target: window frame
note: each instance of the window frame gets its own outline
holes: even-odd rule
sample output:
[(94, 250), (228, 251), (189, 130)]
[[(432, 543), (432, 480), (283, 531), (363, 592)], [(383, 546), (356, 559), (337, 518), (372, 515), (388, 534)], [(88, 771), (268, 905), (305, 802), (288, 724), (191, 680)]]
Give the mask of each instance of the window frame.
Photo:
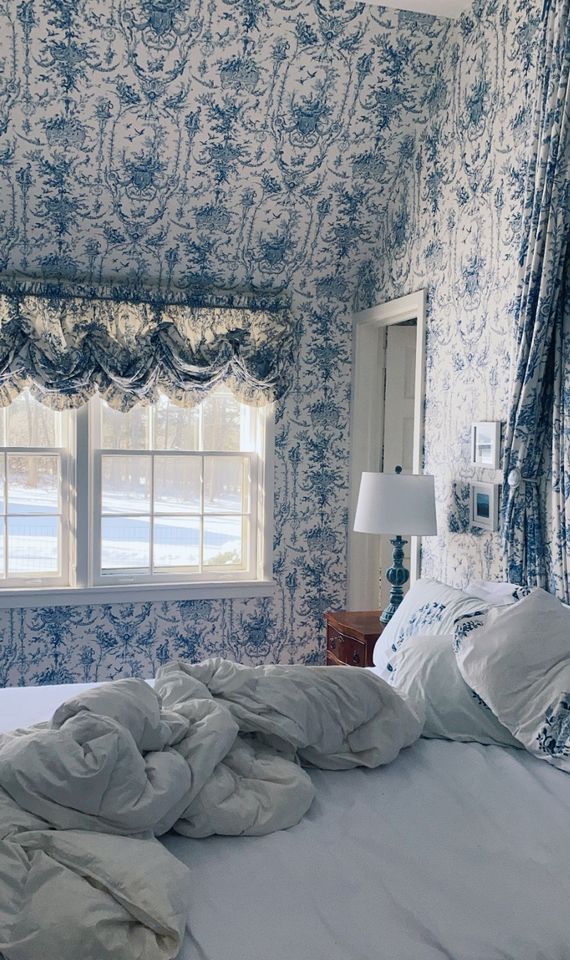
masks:
[[(5, 512), (0, 515), (0, 521), (4, 526), (4, 564), (5, 576), (0, 578), (0, 591), (8, 591), (22, 589), (69, 587), (71, 581), (72, 527), (71, 492), (73, 488), (73, 459), (72, 452), (68, 446), (59, 447), (11, 446), (0, 446), (0, 457), (5, 459), (5, 469), (3, 498), (5, 502)], [(60, 477), (59, 510), (57, 514), (44, 514), (8, 513), (7, 504), (8, 477), (7, 463), (9, 455), (58, 457), (60, 464)], [(46, 572), (36, 576), (32, 574), (19, 576), (8, 576), (9, 543), (8, 528), (9, 519), (17, 516), (26, 517), (59, 516), (60, 520), (59, 542), (60, 548), (60, 563), (58, 573), (50, 574)], [(68, 421), (65, 428), (66, 432), (72, 433), (71, 426)]]
[[(252, 491), (258, 493), (259, 487), (257, 477), (260, 459), (255, 451), (190, 451), (150, 449), (146, 450), (129, 449), (125, 450), (91, 448), (92, 491), (92, 529), (90, 558), (92, 574), (91, 581), (93, 585), (144, 583), (163, 583), (194, 582), (208, 582), (213, 579), (232, 582), (252, 579), (252, 574), (257, 568), (257, 498)], [(249, 521), (246, 545), (247, 562), (244, 570), (234, 569), (225, 572), (215, 567), (210, 574), (204, 569), (198, 572), (185, 570), (178, 573), (153, 572), (153, 552), (154, 540), (153, 521), (156, 516), (169, 516), (166, 512), (155, 513), (152, 503), (153, 499), (154, 474), (151, 467), (151, 484), (149, 514), (140, 514), (141, 518), (150, 519), (150, 573), (138, 573), (136, 568), (125, 568), (123, 572), (104, 573), (102, 569), (101, 553), (102, 545), (101, 531), (102, 509), (102, 459), (106, 456), (146, 457), (153, 460), (157, 457), (187, 457), (191, 459), (210, 457), (243, 459), (249, 461), (249, 510), (245, 513), (227, 513), (228, 516), (248, 517)], [(188, 516), (201, 519), (209, 515), (203, 511), (199, 514), (188, 514)], [(134, 517), (135, 512), (117, 516)], [(173, 512), (169, 515), (181, 516), (180, 512)]]
[[(67, 572), (62, 562), (62, 574), (57, 583), (51, 578), (26, 579), (25, 584), (0, 584), (0, 609), (99, 604), (198, 599), (230, 599), (273, 596), (275, 589), (273, 578), (274, 476), (275, 421), (273, 404), (256, 409), (254, 463), (250, 485), (251, 539), (256, 555), (255, 569), (224, 573), (218, 569), (209, 574), (154, 575), (144, 580), (129, 574), (114, 578), (97, 576), (94, 561), (96, 541), (94, 499), (95, 495), (93, 446), (94, 432), (94, 397), (88, 404), (67, 413), (67, 447), (56, 449), (62, 456), (62, 495), (67, 488), (68, 498), (62, 497), (62, 545), (65, 540)], [(196, 451), (197, 456), (211, 455), (246, 456), (252, 452), (236, 451)], [(155, 450), (156, 455), (179, 455), (185, 452)], [(64, 538), (63, 509), (67, 515), (66, 528), (68, 536)], [(49, 454), (52, 448), (37, 448), (41, 453)], [(36, 452), (36, 448), (20, 448), (29, 452)], [(119, 454), (124, 451), (113, 449), (110, 453)], [(147, 456), (153, 451), (139, 451)], [(134, 451), (124, 450), (128, 456)]]

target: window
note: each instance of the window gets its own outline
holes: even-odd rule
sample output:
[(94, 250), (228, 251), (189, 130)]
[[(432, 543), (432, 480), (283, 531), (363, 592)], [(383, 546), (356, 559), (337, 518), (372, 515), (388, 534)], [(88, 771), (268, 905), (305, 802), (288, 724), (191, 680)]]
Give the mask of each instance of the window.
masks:
[(223, 387), (210, 394), (198, 408), (179, 408), (164, 396), (155, 404), (120, 414), (97, 397), (78, 412), (54, 412), (33, 400), (27, 391), (0, 414), (0, 503), (3, 524), (0, 541), (1, 589), (65, 587), (67, 593), (84, 590), (93, 593), (109, 588), (148, 587), (267, 582), (270, 576), (271, 516), (271, 408), (253, 408), (239, 402)]
[(24, 393), (8, 407), (0, 410), (0, 586), (6, 588), (49, 584), (53, 586), (69, 583), (69, 528), (70, 414), (53, 411), (33, 400), (29, 393)]
[(192, 410), (180, 409), (165, 398), (151, 407), (135, 409), (127, 414), (116, 413), (100, 400), (95, 402), (92, 410), (93, 468), (94, 472), (93, 563), (94, 582), (193, 579), (255, 578), (256, 556), (257, 455), (256, 411), (236, 401), (229, 391), (219, 391)]

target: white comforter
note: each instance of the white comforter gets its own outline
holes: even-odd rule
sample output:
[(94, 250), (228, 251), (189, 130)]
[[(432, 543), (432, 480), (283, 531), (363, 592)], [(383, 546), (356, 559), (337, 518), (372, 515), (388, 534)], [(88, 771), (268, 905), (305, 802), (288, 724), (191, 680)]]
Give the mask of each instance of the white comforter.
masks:
[(175, 957), (181, 947), (191, 887), (189, 871), (154, 839), (172, 828), (193, 838), (219, 834), (264, 834), (291, 826), (302, 818), (312, 803), (314, 788), (300, 761), (330, 770), (387, 763), (419, 736), (421, 722), (387, 684), (365, 671), (294, 666), (243, 667), (217, 658), (197, 665), (174, 662), (160, 671), (153, 691), (144, 681), (126, 680), (96, 687), (59, 706), (50, 723), (0, 736), (0, 951), (7, 960), (112, 960), (157, 960)]

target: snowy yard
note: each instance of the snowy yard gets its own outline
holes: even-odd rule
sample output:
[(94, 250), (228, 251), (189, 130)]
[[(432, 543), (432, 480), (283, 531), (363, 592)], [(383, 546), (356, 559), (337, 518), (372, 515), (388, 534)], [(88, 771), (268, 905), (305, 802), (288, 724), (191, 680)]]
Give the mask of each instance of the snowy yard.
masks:
[[(9, 508), (5, 521), (5, 533), (8, 539), (9, 563), (9, 575), (56, 573), (58, 568), (59, 536), (59, 523), (57, 501), (46, 492), (12, 487)], [(114, 514), (102, 519), (102, 570), (149, 567), (151, 532), (151, 522), (149, 516), (135, 515), (145, 507), (129, 498), (116, 497), (108, 505)], [(154, 519), (153, 537), (155, 566), (162, 567), (198, 566), (202, 523), (201, 517), (156, 515)], [(204, 564), (239, 562), (241, 556), (242, 516), (212, 516), (204, 516)], [(219, 510), (235, 509), (235, 498), (219, 504)], [(3, 535), (0, 539), (0, 564), (3, 569), (5, 540)], [(176, 510), (175, 503), (167, 509)]]

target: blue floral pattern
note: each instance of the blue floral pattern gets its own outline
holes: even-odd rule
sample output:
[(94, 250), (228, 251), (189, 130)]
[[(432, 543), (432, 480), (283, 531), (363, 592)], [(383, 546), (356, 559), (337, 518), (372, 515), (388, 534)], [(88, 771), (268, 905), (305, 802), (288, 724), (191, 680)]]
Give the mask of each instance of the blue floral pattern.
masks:
[[(398, 633), (395, 640), (391, 645), (392, 652), (397, 653), (401, 646), (412, 636), (419, 634), (429, 634), (439, 624), (446, 609), (446, 605), (436, 601), (432, 601), (424, 604), (416, 610), (406, 622), (405, 627), (401, 628)], [(386, 663), (386, 670), (391, 674), (395, 674), (395, 665), (391, 662)]]
[(525, 219), (520, 256), (520, 290), (516, 313), (516, 346), (513, 384), (505, 454), (503, 527), (506, 574), (509, 580), (550, 589), (566, 601), (570, 601), (570, 572), (567, 559), (570, 528), (570, 420), (568, 387), (570, 382), (570, 300), (568, 282), (570, 266), (570, 0), (553, 0), (545, 5), (544, 27), (541, 34), (538, 76), (524, 209)]
[(551, 706), (547, 712), (544, 726), (537, 738), (539, 750), (553, 757), (570, 757), (570, 691), (561, 695), (560, 701)]
[(399, 631), (395, 641), (392, 645), (392, 651), (396, 653), (403, 643), (410, 637), (419, 633), (429, 634), (431, 628), (439, 623), (447, 605), (434, 601), (423, 604), (418, 610), (416, 610), (406, 623), (406, 626)]
[(529, 119), (527, 106), (534, 87), (536, 32), (543, 0), (475, 0), (471, 12), (453, 21), (336, 0), (168, 0), (25, 0), (0, 6), (0, 277), (7, 282), (122, 288), (132, 296), (148, 283), (166, 300), (207, 289), (286, 291), (291, 297), (294, 355), (287, 396), (276, 404), (274, 599), (0, 611), (0, 682), (15, 684), (151, 673), (168, 656), (227, 656), (245, 661), (324, 662), (323, 612), (346, 606), (346, 594), (352, 310), (428, 287), (425, 468), (435, 475), (440, 534), (424, 542), (422, 574), (460, 586), (472, 578), (497, 579), (501, 574), (501, 543), (497, 534), (474, 536), (452, 519), (453, 482), (473, 480), (469, 454), (472, 420), (505, 418)]
[(485, 701), (473, 690), (470, 690), (471, 696), (474, 701), (480, 706), (486, 710), (491, 712), (489, 707)]
[[(458, 653), (460, 649), (463, 638), (473, 631), (485, 626), (487, 611), (483, 610), (461, 616), (456, 619), (454, 627), (454, 634), (452, 644), (454, 652)], [(475, 698), (478, 695), (474, 694)]]
[(532, 587), (518, 586), (513, 592), (513, 598), (517, 601), (529, 595), (531, 591)]

